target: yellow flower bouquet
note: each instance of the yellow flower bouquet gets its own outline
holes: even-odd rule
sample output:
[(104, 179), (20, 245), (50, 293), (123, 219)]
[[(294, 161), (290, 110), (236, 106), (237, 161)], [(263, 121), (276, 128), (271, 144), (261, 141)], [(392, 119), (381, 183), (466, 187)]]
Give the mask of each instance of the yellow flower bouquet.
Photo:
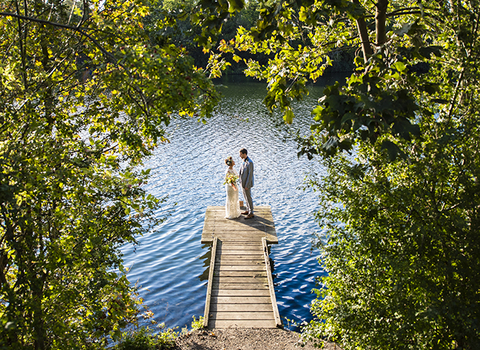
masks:
[(228, 173), (225, 178), (224, 185), (227, 184), (231, 185), (235, 191), (237, 191), (237, 187), (236, 187), (238, 179), (239, 179), (237, 175), (232, 174)]

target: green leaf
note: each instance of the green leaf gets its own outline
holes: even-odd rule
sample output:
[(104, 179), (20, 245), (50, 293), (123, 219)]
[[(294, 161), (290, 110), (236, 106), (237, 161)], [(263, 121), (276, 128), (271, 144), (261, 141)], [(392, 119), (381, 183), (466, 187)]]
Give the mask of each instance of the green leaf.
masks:
[(403, 62), (399, 61), (396, 61), (394, 65), (396, 69), (400, 72), (402, 72), (406, 70), (406, 66)]
[(383, 149), (387, 150), (389, 158), (392, 161), (396, 160), (398, 156), (404, 156), (404, 154), (396, 144), (388, 140), (384, 140), (381, 145), (381, 149)]
[(243, 0), (228, 0), (229, 6), (229, 12), (232, 13), (242, 10), (245, 6), (245, 4)]
[(287, 109), (285, 112), (283, 119), (287, 124), (291, 124), (293, 122), (294, 114), (292, 110), (291, 109)]

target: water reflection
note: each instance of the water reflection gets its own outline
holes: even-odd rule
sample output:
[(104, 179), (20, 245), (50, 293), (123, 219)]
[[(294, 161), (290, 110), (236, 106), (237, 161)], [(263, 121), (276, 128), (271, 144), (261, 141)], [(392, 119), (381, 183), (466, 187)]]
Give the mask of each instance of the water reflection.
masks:
[(202, 274), (198, 276), (200, 281), (207, 281), (208, 284), (209, 271), (211, 260), (211, 246), (213, 246), (209, 244), (205, 244), (201, 247), (205, 252), (206, 253), (199, 258), (199, 259), (203, 261), (203, 266), (205, 269)]

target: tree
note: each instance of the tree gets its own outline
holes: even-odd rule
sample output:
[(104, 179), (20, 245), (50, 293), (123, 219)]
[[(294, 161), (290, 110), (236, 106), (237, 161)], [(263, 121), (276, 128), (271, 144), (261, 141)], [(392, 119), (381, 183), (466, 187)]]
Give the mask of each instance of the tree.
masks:
[(143, 191), (142, 186), (148, 179), (148, 172), (137, 168), (156, 145), (167, 141), (163, 129), (175, 115), (208, 117), (217, 99), (213, 86), (202, 71), (194, 67), (184, 50), (167, 42), (153, 45), (149, 35), (168, 25), (168, 18), (163, 21), (149, 17), (149, 3), (141, 0), (115, 1), (67, 1), (15, 0), (0, 4), (0, 72), (0, 346), (12, 349), (68, 349), (100, 347), (110, 337), (116, 339), (127, 322), (134, 322), (141, 309), (133, 287), (125, 277), (119, 247), (130, 242), (156, 222), (151, 220), (153, 212), (163, 202)]
[(446, 125), (428, 125), (422, 124), (423, 141), (417, 143), (408, 160), (389, 161), (387, 154), (366, 147), (358, 150), (356, 159), (342, 155), (326, 161), (328, 174), (320, 179), (311, 178), (310, 186), (321, 191), (319, 212), (315, 216), (328, 233), (320, 247), (323, 251), (322, 262), (330, 275), (322, 280), (312, 310), (317, 319), (306, 328), (306, 335), (316, 337), (328, 337), (340, 343), (347, 349), (475, 349), (480, 346), (478, 324), (480, 315), (478, 285), (480, 278), (480, 257), (478, 177), (480, 173), (478, 143), (479, 131), (477, 125), (469, 130), (459, 130)]
[[(346, 349), (475, 349), (479, 347), (480, 295), (477, 288), (480, 272), (478, 226), (478, 168), (479, 107), (478, 89), (480, 53), (478, 26), (480, 14), (479, 1), (387, 1), (288, 0), (262, 2), (259, 20), (254, 28), (240, 30), (234, 43), (221, 47), (226, 53), (235, 50), (265, 53), (275, 55), (266, 66), (250, 59), (247, 74), (268, 81), (268, 92), (264, 103), (271, 109), (280, 108), (286, 123), (292, 122), (294, 115), (290, 105), (293, 99), (300, 99), (308, 92), (305, 88), (307, 81), (318, 79), (330, 63), (327, 53), (337, 50), (353, 49), (357, 52), (355, 71), (345, 84), (336, 84), (325, 89), (325, 95), (313, 110), (312, 134), (300, 140), (300, 155), (325, 157), (328, 174), (320, 179), (311, 178), (310, 185), (321, 193), (317, 220), (329, 231), (321, 248), (324, 253), (322, 263), (330, 275), (321, 281), (317, 299), (312, 310), (317, 319), (310, 324), (307, 332), (314, 337), (329, 337)], [(352, 152), (349, 156), (338, 151)]]

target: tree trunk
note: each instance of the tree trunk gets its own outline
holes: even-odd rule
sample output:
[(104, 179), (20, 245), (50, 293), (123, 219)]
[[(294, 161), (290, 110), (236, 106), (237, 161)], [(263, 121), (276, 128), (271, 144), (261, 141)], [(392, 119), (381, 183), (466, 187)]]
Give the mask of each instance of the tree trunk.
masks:
[[(362, 49), (365, 61), (369, 60), (368, 59), (373, 53), (370, 43), (370, 41), (367, 28), (366, 23), (363, 17), (356, 19), (358, 32), (361, 39), (362, 47)], [(360, 7), (359, 0), (353, 0), (353, 2)]]
[(378, 0), (376, 7), (376, 14), (375, 18), (376, 24), (376, 45), (379, 47), (383, 45), (386, 41), (386, 19), (388, 4), (388, 0)]

